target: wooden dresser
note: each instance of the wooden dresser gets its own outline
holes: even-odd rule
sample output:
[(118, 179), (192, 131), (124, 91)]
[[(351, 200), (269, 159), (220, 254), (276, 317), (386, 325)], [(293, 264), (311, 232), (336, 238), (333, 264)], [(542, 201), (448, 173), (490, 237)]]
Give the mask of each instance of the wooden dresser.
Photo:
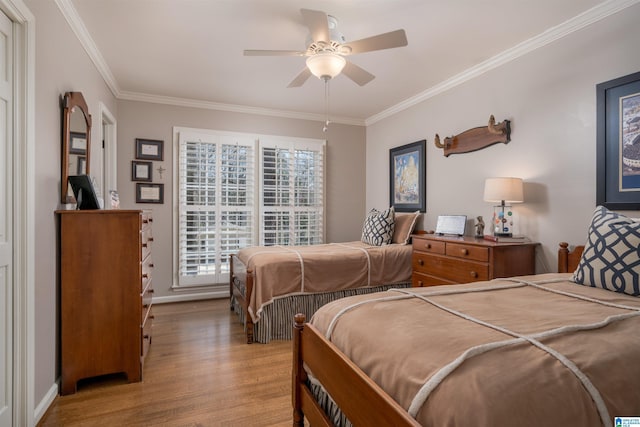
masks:
[(535, 251), (538, 243), (497, 243), (469, 236), (457, 237), (448, 237), (431, 234), (417, 234), (412, 236), (413, 247), (412, 260), (412, 285), (416, 287), (490, 280), (495, 278), (535, 274)]
[(137, 210), (87, 210), (83, 211), (57, 211), (59, 219), (60, 307), (61, 395), (75, 393), (78, 380), (112, 373), (125, 373), (129, 382), (141, 381), (143, 363), (151, 341), (152, 314), (151, 299), (153, 291), (151, 273), (153, 267), (151, 254), (152, 232), (152, 218), (150, 212)]

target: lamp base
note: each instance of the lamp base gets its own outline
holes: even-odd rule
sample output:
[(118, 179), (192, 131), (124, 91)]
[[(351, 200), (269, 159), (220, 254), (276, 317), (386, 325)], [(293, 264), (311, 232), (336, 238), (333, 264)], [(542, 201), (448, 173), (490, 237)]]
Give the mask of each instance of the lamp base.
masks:
[(500, 233), (494, 232), (493, 236), (494, 235), (496, 237), (511, 237), (514, 235), (511, 233)]
[(494, 211), (492, 221), (493, 235), (499, 237), (512, 237), (514, 222), (514, 218), (512, 208), (512, 206), (508, 205), (501, 205), (503, 204), (494, 206)]

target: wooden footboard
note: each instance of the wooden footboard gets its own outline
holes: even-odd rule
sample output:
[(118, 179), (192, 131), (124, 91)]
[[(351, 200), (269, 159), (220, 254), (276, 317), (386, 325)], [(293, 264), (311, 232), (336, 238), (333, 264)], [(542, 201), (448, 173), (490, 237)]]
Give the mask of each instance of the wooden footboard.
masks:
[[(253, 292), (254, 280), (253, 272), (245, 266), (239, 258), (232, 254), (230, 257), (230, 307), (233, 312), (234, 308), (233, 300), (235, 297), (244, 313), (246, 335), (248, 344), (253, 343), (254, 325), (248, 310), (249, 302), (251, 298), (251, 293)], [(245, 292), (241, 291), (244, 286)]]
[(584, 249), (584, 246), (575, 246), (571, 252), (569, 249), (569, 244), (566, 242), (560, 242), (559, 244), (560, 248), (558, 250), (558, 273), (567, 273), (575, 271), (577, 267)]
[(293, 426), (304, 426), (304, 416), (312, 426), (333, 426), (331, 422), (315, 399), (307, 383), (307, 375), (303, 363), (322, 385), (348, 419), (355, 425), (372, 426), (420, 426), (417, 422), (396, 402), (330, 342), (325, 339), (311, 324), (305, 324), (305, 316), (299, 313), (295, 318), (293, 341), (294, 354), (293, 363), (293, 386), (292, 390), (293, 412)]

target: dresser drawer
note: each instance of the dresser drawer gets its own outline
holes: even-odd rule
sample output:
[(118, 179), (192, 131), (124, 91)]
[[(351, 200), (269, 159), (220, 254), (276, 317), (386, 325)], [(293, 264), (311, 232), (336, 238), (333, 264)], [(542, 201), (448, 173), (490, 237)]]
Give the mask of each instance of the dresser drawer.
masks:
[(489, 261), (489, 249), (485, 247), (480, 247), (468, 245), (452, 243), (446, 243), (446, 255), (459, 258), (474, 260), (474, 261), (487, 262)]
[(153, 257), (149, 256), (143, 260), (141, 271), (142, 274), (141, 279), (141, 292), (147, 287), (151, 280), (152, 276), (153, 264), (152, 258)]
[(151, 307), (149, 307), (148, 313), (149, 315), (146, 320), (144, 324), (141, 328), (141, 350), (140, 359), (142, 363), (145, 357), (148, 352), (149, 347), (151, 343), (151, 339), (152, 337), (151, 333), (152, 327), (152, 322)]
[(414, 251), (419, 251), (438, 254), (445, 254), (445, 242), (441, 242), (422, 239), (414, 237), (412, 241), (412, 246)]
[(415, 272), (437, 277), (457, 283), (462, 283), (489, 279), (489, 269), (488, 264), (462, 260), (450, 257), (427, 254), (413, 253), (412, 258), (412, 269)]
[(455, 282), (421, 273), (415, 272), (412, 275), (412, 287), (423, 287), (440, 285), (451, 284), (455, 284)]
[(144, 289), (141, 294), (142, 306), (142, 315), (141, 324), (144, 323), (146, 316), (147, 318), (147, 313), (152, 304), (153, 290), (151, 281), (149, 281), (147, 285)]

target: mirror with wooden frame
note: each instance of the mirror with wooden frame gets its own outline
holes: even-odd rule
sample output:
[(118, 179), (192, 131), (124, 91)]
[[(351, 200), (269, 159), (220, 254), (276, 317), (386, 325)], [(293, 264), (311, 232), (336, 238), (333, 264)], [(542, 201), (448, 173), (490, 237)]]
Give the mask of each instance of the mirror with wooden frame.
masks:
[(63, 127), (62, 142), (61, 165), (61, 199), (63, 204), (75, 203), (75, 199), (68, 182), (68, 177), (76, 175), (89, 174), (90, 156), (91, 117), (85, 100), (81, 92), (68, 92), (64, 94), (63, 105)]

